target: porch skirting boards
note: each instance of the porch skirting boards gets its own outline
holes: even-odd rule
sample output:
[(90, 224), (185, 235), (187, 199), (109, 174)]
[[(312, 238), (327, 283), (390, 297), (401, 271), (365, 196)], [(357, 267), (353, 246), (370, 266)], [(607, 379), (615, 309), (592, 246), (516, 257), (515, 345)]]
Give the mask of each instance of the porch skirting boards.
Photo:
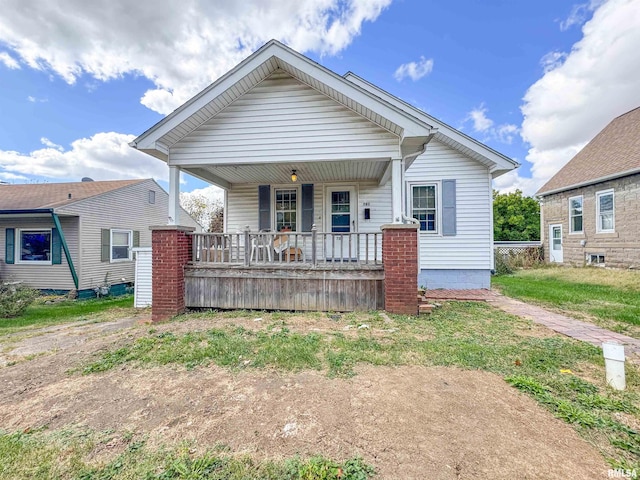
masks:
[(456, 290), (477, 289), (489, 289), (491, 285), (491, 270), (469, 269), (420, 269), (418, 276), (418, 285), (429, 290), (440, 289)]
[(185, 270), (185, 304), (189, 308), (247, 309), (256, 310), (323, 311), (361, 311), (378, 310), (384, 308), (384, 272), (381, 266), (377, 267), (342, 269), (316, 267), (300, 265), (284, 266), (254, 266), (250, 267), (232, 266), (196, 266), (188, 265)]

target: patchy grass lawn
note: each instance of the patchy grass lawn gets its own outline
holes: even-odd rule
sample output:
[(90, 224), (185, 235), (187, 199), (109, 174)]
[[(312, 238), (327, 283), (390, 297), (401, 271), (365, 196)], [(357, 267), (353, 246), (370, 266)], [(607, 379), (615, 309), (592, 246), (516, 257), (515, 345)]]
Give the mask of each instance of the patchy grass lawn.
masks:
[(494, 277), (492, 283), (506, 295), (559, 311), (573, 317), (592, 322), (609, 329), (635, 337), (640, 339), (640, 271), (602, 269), (594, 267), (587, 268), (549, 267), (530, 270), (519, 270), (515, 274)]
[[(640, 420), (640, 375), (636, 367), (628, 366), (627, 392), (616, 392), (603, 383), (603, 363), (599, 349), (588, 344), (552, 334), (544, 328), (503, 313), (485, 304), (448, 302), (428, 318), (393, 316), (391, 322), (386, 322), (377, 313), (344, 315), (350, 323), (347, 330), (305, 332), (289, 321), (296, 316), (280, 313), (262, 315), (267, 328), (255, 329), (230, 324), (176, 334), (167, 327), (160, 332), (152, 328), (147, 335), (123, 347), (104, 353), (81, 370), (85, 374), (101, 372), (126, 364), (139, 368), (163, 365), (180, 365), (189, 369), (214, 364), (234, 370), (266, 368), (287, 371), (310, 369), (323, 371), (329, 376), (353, 376), (357, 364), (388, 365), (434, 365), (486, 370), (501, 375), (507, 382), (535, 399), (557, 417), (573, 425), (580, 435), (598, 447), (611, 466), (618, 468), (640, 468), (640, 436), (637, 431)], [(225, 318), (225, 314), (193, 314), (180, 317), (186, 319)], [(234, 312), (226, 316), (249, 315), (245, 312)]]
[[(123, 479), (167, 480), (174, 479), (246, 480), (259, 479), (266, 480), (311, 479), (324, 480), (343, 479), (366, 480), (374, 474), (374, 469), (357, 457), (338, 464), (321, 456), (303, 460), (297, 457), (278, 461), (254, 461), (248, 456), (232, 456), (225, 452), (225, 445), (220, 445), (205, 454), (195, 456), (190, 453), (190, 445), (185, 444), (179, 448), (165, 449), (148, 449), (144, 439), (135, 439), (132, 435), (121, 438), (111, 432), (98, 433), (80, 430), (68, 430), (55, 432), (36, 432), (0, 433), (0, 478), (39, 480), (62, 479), (102, 480)], [(95, 465), (84, 460), (85, 455), (93, 450), (97, 444), (108, 445), (114, 442), (125, 442), (125, 451), (108, 462)]]
[(105, 320), (126, 315), (127, 310), (134, 314), (133, 295), (114, 297), (104, 297), (99, 299), (79, 300), (64, 300), (53, 303), (45, 303), (52, 300), (52, 297), (40, 297), (20, 316), (13, 318), (0, 318), (0, 335), (13, 333), (26, 327), (39, 327), (85, 320)]

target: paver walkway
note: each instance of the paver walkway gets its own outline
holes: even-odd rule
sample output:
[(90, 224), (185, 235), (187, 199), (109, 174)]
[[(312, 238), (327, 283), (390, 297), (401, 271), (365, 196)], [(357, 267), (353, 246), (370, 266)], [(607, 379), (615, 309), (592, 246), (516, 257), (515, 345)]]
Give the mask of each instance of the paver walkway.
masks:
[(432, 290), (426, 292), (425, 297), (430, 300), (476, 300), (488, 302), (506, 312), (532, 321), (543, 325), (561, 334), (601, 347), (603, 342), (616, 342), (624, 345), (627, 360), (640, 364), (640, 340), (599, 327), (595, 325), (552, 312), (536, 306), (511, 298), (490, 290), (463, 290), (459, 291), (443, 290)]

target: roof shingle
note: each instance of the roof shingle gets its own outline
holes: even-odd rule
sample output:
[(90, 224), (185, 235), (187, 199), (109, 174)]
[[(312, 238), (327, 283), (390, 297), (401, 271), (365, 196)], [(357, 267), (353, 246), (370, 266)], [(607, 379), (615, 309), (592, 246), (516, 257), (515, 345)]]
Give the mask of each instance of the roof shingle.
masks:
[(22, 210), (55, 208), (98, 195), (130, 185), (145, 181), (145, 179), (135, 179), (133, 180), (95, 181), (85, 182), (5, 185), (0, 185), (0, 210)]
[(539, 189), (536, 195), (541, 195), (599, 182), (603, 179), (609, 178), (619, 174), (640, 170), (640, 106), (614, 119), (599, 133), (557, 173), (543, 186)]

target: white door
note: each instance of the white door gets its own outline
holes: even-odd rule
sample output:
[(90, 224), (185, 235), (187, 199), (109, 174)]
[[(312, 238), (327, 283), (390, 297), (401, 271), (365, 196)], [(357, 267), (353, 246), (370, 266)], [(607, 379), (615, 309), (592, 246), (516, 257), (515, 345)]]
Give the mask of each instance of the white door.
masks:
[(327, 206), (325, 231), (334, 234), (326, 237), (326, 253), (328, 258), (339, 259), (344, 260), (357, 257), (357, 239), (348, 233), (357, 231), (357, 210), (356, 191), (355, 187), (328, 187), (326, 191), (326, 202)]
[(556, 225), (550, 225), (549, 230), (549, 242), (550, 262), (561, 263), (563, 262), (562, 230), (562, 226), (561, 223)]

